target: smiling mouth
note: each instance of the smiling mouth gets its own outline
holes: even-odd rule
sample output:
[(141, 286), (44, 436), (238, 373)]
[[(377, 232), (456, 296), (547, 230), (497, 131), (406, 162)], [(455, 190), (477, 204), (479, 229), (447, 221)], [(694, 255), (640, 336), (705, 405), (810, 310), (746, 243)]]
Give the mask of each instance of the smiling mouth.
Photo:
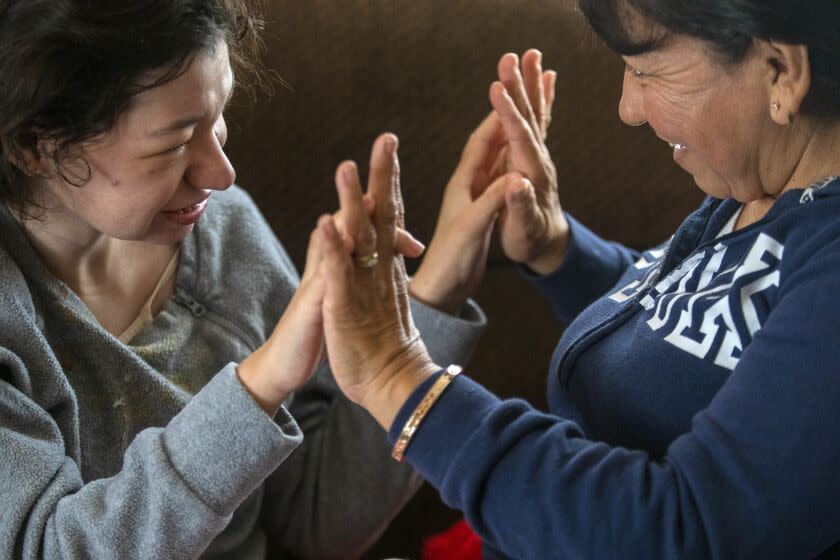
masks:
[(674, 150), (681, 151), (686, 149), (686, 146), (681, 144), (669, 143), (669, 144)]
[(178, 214), (187, 214), (194, 211), (199, 207), (200, 203), (197, 203), (190, 206), (177, 210), (171, 212), (171, 213)]
[(180, 215), (187, 214), (194, 212), (200, 208), (206, 201), (209, 196), (202, 200), (185, 207), (176, 210), (164, 211), (165, 214), (173, 214), (175, 215), (182, 214)]

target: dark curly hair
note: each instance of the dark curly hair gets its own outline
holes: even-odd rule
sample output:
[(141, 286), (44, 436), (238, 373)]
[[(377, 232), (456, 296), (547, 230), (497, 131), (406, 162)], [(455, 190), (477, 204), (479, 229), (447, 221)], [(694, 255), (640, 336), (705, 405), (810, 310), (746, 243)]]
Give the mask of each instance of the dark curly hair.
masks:
[[(756, 39), (770, 40), (793, 45), (804, 45), (808, 48), (812, 77), (812, 87), (802, 105), (802, 112), (815, 117), (835, 119), (840, 117), (840, 0), (579, 0), (580, 8), (592, 27), (611, 49), (621, 54), (631, 56), (657, 48), (668, 33), (688, 35), (708, 42), (725, 63), (738, 63), (744, 59)], [(665, 34), (655, 33), (640, 36), (628, 27), (628, 8), (664, 30)]]
[[(216, 48), (222, 40), (228, 45), (232, 65), (239, 84), (259, 82), (261, 74), (257, 60), (260, 49), (259, 35), (262, 25), (255, 5), (247, 0), (0, 0), (0, 146), (0, 201), (25, 216), (32, 216), (37, 205), (23, 170), (17, 166), (23, 153), (37, 153), (51, 164), (58, 176), (73, 184), (83, 184), (88, 178), (65, 172), (64, 164), (72, 158), (71, 147), (109, 131), (136, 94), (177, 78), (199, 51)], [(147, 76), (154, 71), (159, 78), (150, 84)], [(45, 145), (50, 146), (49, 153), (42, 152)]]

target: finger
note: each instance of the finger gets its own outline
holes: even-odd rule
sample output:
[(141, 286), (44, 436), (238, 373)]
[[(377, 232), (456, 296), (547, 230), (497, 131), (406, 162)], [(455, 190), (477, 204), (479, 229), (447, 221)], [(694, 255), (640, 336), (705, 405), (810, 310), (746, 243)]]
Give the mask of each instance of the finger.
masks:
[(332, 308), (344, 308), (350, 305), (353, 289), (353, 272), (354, 268), (349, 253), (345, 250), (341, 237), (331, 216), (327, 215), (321, 217), (318, 223), (317, 232), (313, 239), (319, 247), (319, 252), (322, 256), (321, 265), (324, 269), (326, 299)]
[(365, 193), (363, 197), (363, 203), (368, 215), (372, 217), (375, 206), (375, 202), (369, 193)]
[(484, 232), (487, 228), (495, 219), (499, 212), (503, 210), (507, 204), (507, 192), (516, 184), (521, 183), (523, 179), (522, 175), (515, 173), (510, 173), (495, 180), (475, 202), (470, 208), (466, 219), (470, 225), (471, 229), (476, 232)]
[(543, 88), (545, 95), (545, 106), (543, 114), (543, 139), (547, 138), (546, 137), (552, 121), (553, 109), (556, 92), (556, 85), (557, 73), (553, 71), (548, 71), (543, 73)]
[(335, 224), (339, 232), (350, 238), (352, 250), (358, 255), (363, 256), (369, 255), (376, 251), (376, 234), (363, 201), (363, 196), (357, 168), (354, 162), (344, 162), (338, 166), (335, 179), (339, 199), (341, 224)]
[(534, 113), (535, 120), (539, 127), (538, 130), (542, 133), (543, 127), (545, 104), (545, 100), (542, 65), (542, 55), (540, 51), (535, 49), (530, 49), (522, 56), (522, 72), (525, 90), (531, 107)]
[(392, 273), (393, 292), (395, 300), (396, 308), (399, 314), (400, 325), (403, 333), (406, 337), (410, 338), (414, 327), (410, 309), (410, 299), (408, 289), (408, 276), (403, 257), (398, 257), (394, 259)]
[(518, 56), (512, 53), (508, 53), (501, 58), (498, 67), (498, 72), (499, 78), (512, 99), (517, 110), (534, 132), (540, 129), (538, 124), (526, 92), (522, 76), (520, 69)]
[(334, 222), (338, 230), (347, 251), (351, 253), (355, 250), (355, 239), (349, 234), (347, 232), (344, 215), (342, 211), (338, 209), (333, 215)]
[(505, 217), (507, 230), (513, 232), (519, 232), (517, 236), (521, 240), (525, 239), (539, 218), (539, 209), (535, 191), (533, 185), (523, 177), (518, 180), (509, 182), (505, 193), (506, 209), (507, 214)]
[(485, 166), (491, 153), (498, 150), (504, 144), (504, 136), (499, 117), (496, 111), (492, 111), (471, 134), (462, 152), (460, 160), (452, 177), (463, 183), (468, 182), (468, 178), (472, 176), (476, 170)]
[(396, 245), (395, 250), (397, 254), (401, 254), (409, 258), (417, 258), (425, 252), (426, 246), (414, 237), (411, 233), (406, 230), (399, 228), (397, 230)]
[(380, 136), (375, 143), (372, 151), (368, 187), (368, 192), (371, 196), (375, 205), (373, 220), (376, 235), (377, 247), (380, 257), (384, 261), (388, 261), (394, 252), (396, 228), (401, 226), (401, 202), (399, 190), (399, 168), (396, 152), (398, 144), (397, 138), (393, 134), (387, 133)]
[(490, 96), (491, 103), (498, 113), (509, 144), (509, 159), (515, 166), (514, 171), (518, 171), (527, 176), (533, 176), (541, 171), (541, 144), (534, 135), (533, 131), (515, 107), (514, 102), (503, 85), (499, 81), (491, 85)]
[(307, 249), (307, 253), (303, 276), (302, 275), (301, 284), (305, 283), (315, 276), (317, 269), (322, 257), (321, 250), (322, 246), (316, 238), (319, 231), (317, 225), (316, 228), (311, 232)]
[[(416, 258), (422, 255), (425, 251), (426, 245), (417, 239), (407, 230), (402, 228), (398, 228), (396, 234), (396, 245), (395, 250), (397, 254), (402, 254), (410, 258)], [(375, 203), (369, 194), (364, 194), (362, 201), (368, 216), (372, 216), (375, 208)], [(340, 216), (340, 212), (333, 215), (337, 223)]]

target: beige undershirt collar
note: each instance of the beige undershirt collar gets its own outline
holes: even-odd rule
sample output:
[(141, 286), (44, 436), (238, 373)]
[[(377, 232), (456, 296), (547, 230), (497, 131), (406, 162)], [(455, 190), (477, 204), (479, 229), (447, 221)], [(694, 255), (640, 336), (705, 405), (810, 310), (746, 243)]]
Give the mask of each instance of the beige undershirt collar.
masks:
[(128, 344), (142, 329), (153, 321), (152, 306), (160, 291), (176, 273), (180, 252), (180, 248), (175, 252), (150, 296), (143, 306), (138, 316), (132, 323), (118, 338), (123, 343)]

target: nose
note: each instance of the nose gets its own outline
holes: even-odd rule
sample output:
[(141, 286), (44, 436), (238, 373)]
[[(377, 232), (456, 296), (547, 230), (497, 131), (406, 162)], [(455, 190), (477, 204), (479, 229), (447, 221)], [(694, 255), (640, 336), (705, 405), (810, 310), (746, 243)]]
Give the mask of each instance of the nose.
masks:
[(188, 182), (196, 188), (216, 190), (226, 190), (235, 182), (236, 172), (223, 149), (223, 138), (219, 138), (212, 130), (201, 142), (200, 146), (195, 146), (195, 141), (191, 153), (191, 161), (185, 177)]
[(637, 79), (631, 72), (625, 72), (622, 90), (622, 95), (619, 104), (619, 116), (624, 123), (630, 126), (640, 126), (646, 124), (647, 120), (644, 111), (644, 105), (642, 95), (642, 88)]

